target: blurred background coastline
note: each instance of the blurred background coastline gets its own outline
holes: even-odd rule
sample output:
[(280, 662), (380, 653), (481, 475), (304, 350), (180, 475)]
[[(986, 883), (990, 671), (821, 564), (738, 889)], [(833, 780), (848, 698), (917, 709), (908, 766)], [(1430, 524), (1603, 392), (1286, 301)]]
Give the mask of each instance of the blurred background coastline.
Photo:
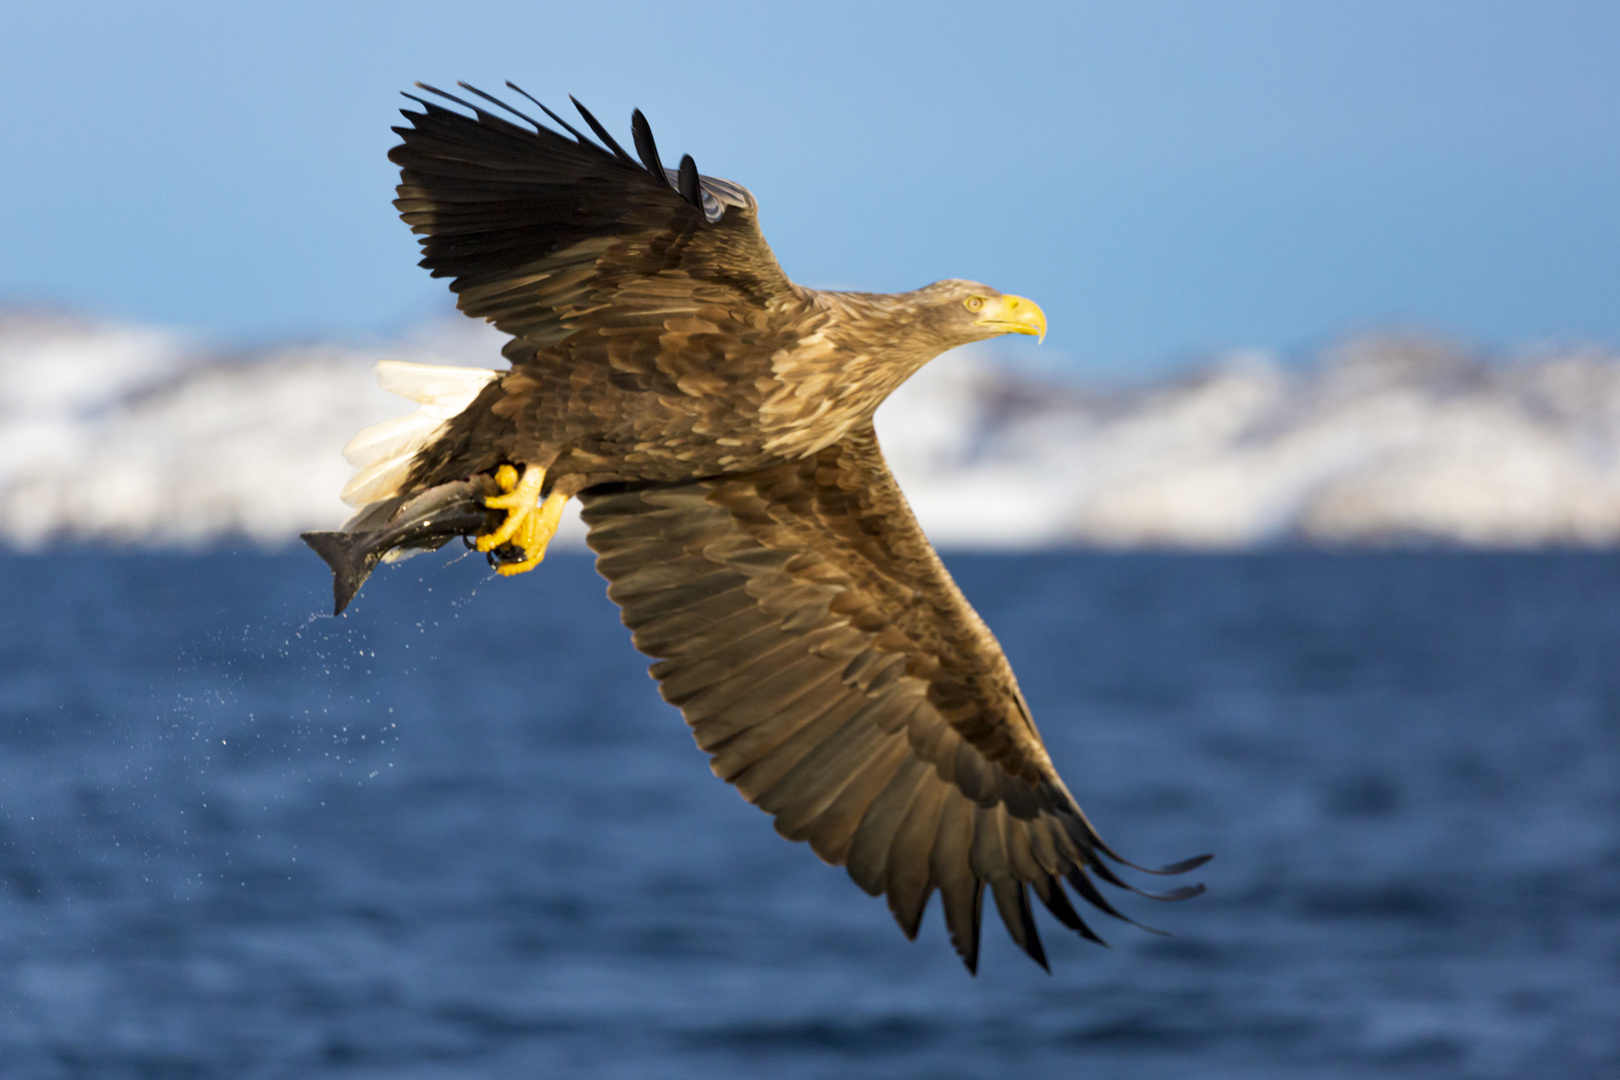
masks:
[[(944, 547), (1000, 550), (1091, 547), (1227, 551), (1293, 545), (1523, 548), (1612, 546), (1620, 541), (1620, 355), (1600, 347), (1543, 348), (1487, 357), (1430, 337), (1369, 334), (1286, 360), (1258, 350), (1228, 354), (1133, 384), (1085, 379), (1003, 359), (991, 345), (945, 355), (918, 374), (878, 414), (885, 451), (931, 538)], [(336, 527), (348, 513), (336, 497), (350, 472), (338, 450), (359, 429), (413, 407), (375, 387), (370, 364), (379, 358), (499, 367), (500, 334), (454, 315), (392, 341), (302, 345), (219, 353), (158, 328), (15, 310), (0, 313), (0, 543), (24, 551), (67, 542), (183, 550), (245, 541), (271, 549), (293, 543), (302, 530)], [(579, 544), (583, 534), (572, 517), (562, 541)]]

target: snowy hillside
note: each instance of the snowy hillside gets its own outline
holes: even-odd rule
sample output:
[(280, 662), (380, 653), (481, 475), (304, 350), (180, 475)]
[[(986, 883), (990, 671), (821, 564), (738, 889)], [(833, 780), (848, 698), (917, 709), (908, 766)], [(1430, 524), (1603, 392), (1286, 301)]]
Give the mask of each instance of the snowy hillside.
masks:
[[(1047, 385), (1011, 378), (985, 352), (954, 352), (916, 377), (878, 415), (886, 451), (928, 532), (944, 545), (1009, 547), (1064, 544), (1230, 548), (1277, 542), (1369, 543), (1432, 542), (1501, 546), (1620, 543), (1620, 356), (1572, 352), (1490, 364), (1424, 344), (1368, 341), (1345, 346), (1296, 371), (1259, 356), (1233, 359), (1183, 378), (1125, 392)], [(211, 357), (155, 330), (16, 314), (0, 318), (0, 543), (29, 549), (64, 540), (192, 547), (229, 536), (282, 545), (303, 529), (336, 527), (348, 514), (336, 496), (350, 472), (338, 451), (359, 428), (411, 409), (375, 387), (370, 368), (377, 358), (494, 366), (500, 338), (463, 319), (367, 350), (314, 345), (240, 357)], [(564, 538), (580, 538), (576, 520)]]
[(1620, 543), (1620, 356), (1572, 352), (1494, 365), (1417, 342), (1365, 341), (1335, 349), (1302, 370), (1285, 369), (1262, 356), (1239, 357), (1182, 378), (1127, 393), (1088, 393), (1012, 383), (972, 364), (927, 371), (881, 421), (894, 464), (918, 513), (933, 532), (956, 542), (987, 546), (1071, 543), (1229, 548), (1279, 542), (1354, 544), (1433, 542), (1487, 546)]

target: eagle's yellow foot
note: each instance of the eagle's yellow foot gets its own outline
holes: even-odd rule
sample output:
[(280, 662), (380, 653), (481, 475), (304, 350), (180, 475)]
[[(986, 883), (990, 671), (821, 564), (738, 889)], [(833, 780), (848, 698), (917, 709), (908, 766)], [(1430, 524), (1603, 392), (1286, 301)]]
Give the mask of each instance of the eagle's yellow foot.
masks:
[(554, 536), (568, 496), (553, 491), (541, 505), (537, 505), (545, 476), (544, 468), (531, 465), (526, 467), (520, 479), (517, 470), (508, 464), (497, 469), (495, 479), (504, 494), (485, 498), (486, 507), (508, 510), (507, 519), (494, 531), (477, 538), (475, 546), (479, 551), (490, 552), (510, 542), (524, 551), (525, 557), (520, 561), (499, 564), (496, 569), (499, 574), (510, 576), (531, 570), (543, 560), (548, 542)]

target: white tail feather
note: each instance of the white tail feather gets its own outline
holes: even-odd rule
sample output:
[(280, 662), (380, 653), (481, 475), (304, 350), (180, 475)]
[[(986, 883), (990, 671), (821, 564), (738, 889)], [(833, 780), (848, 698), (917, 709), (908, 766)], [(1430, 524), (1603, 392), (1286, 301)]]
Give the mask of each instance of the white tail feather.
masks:
[(449, 420), (468, 407), (488, 383), (501, 373), (495, 370), (382, 360), (375, 367), (380, 387), (418, 402), (421, 407), (416, 413), (390, 419), (359, 432), (343, 449), (345, 460), (361, 469), (343, 489), (342, 498), (347, 505), (358, 507), (395, 495), (409, 473), (416, 454), (440, 435)]
[(383, 389), (418, 402), (426, 408), (439, 409), (446, 418), (464, 409), (499, 372), (489, 369), (442, 365), (430, 365), (383, 359), (374, 366), (379, 384)]
[(362, 468), (384, 457), (392, 456), (409, 446), (419, 449), (444, 425), (445, 418), (434, 416), (422, 409), (415, 413), (393, 418), (365, 429), (352, 438), (342, 451), (344, 457), (351, 465)]
[(341, 494), (343, 501), (348, 505), (359, 508), (398, 493), (400, 486), (408, 475), (413, 464), (416, 451), (412, 450), (374, 463), (357, 473), (345, 486)]

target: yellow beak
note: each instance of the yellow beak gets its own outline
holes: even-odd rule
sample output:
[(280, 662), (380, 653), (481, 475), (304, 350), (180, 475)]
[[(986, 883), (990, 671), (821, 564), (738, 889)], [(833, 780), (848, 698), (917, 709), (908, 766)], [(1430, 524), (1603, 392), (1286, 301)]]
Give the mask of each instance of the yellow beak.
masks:
[(1036, 336), (1043, 342), (1047, 327), (1045, 315), (1041, 308), (1029, 299), (1009, 294), (987, 299), (980, 318), (975, 321), (974, 325), (991, 329), (1001, 333), (1016, 333)]

